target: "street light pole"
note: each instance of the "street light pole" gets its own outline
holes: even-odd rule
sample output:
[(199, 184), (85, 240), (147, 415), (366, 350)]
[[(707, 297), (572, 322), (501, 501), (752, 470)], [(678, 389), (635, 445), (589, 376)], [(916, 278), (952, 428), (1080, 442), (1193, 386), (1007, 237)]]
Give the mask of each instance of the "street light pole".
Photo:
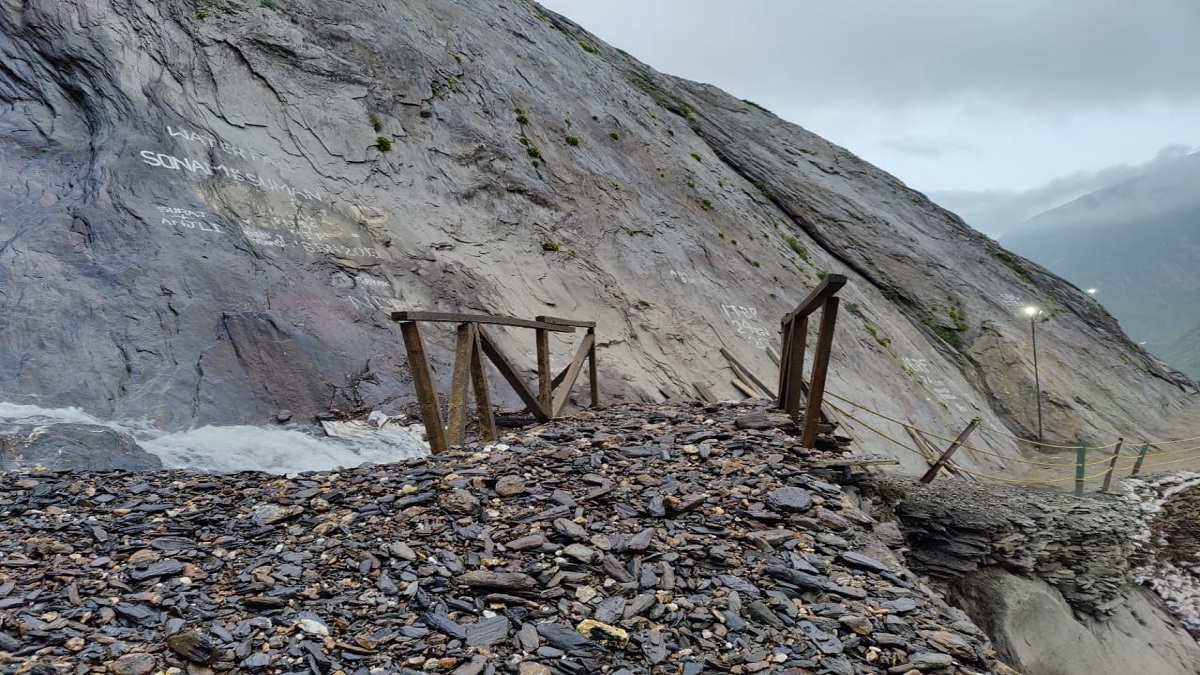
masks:
[(1033, 356), (1033, 365), (1035, 380), (1035, 396), (1036, 394), (1039, 451), (1041, 448), (1040, 444), (1043, 442), (1042, 398), (1040, 388), (1040, 379), (1038, 365), (1038, 358), (1036, 336), (1036, 326), (1037, 318), (1042, 312), (1038, 308), (1030, 306), (1025, 309), (1025, 313), (1030, 317), (1031, 327), (1031, 333)]

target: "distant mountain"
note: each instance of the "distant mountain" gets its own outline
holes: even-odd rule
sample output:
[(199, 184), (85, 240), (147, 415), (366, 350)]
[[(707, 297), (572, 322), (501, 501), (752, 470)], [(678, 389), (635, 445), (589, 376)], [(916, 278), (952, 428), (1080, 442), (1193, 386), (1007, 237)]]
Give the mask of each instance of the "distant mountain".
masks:
[(1200, 321), (1200, 152), (1149, 165), (1140, 175), (1086, 195), (1029, 219), (999, 239), (1006, 247), (1040, 263), (1084, 289), (1096, 288), (1096, 298), (1117, 317), (1128, 335), (1194, 377), (1200, 374), (1194, 360), (1176, 360), (1189, 351), (1185, 334), (1195, 338)]
[(1197, 324), (1193, 329), (1186, 333), (1169, 346), (1161, 350), (1161, 355), (1164, 360), (1174, 365), (1194, 379), (1200, 380), (1200, 324)]

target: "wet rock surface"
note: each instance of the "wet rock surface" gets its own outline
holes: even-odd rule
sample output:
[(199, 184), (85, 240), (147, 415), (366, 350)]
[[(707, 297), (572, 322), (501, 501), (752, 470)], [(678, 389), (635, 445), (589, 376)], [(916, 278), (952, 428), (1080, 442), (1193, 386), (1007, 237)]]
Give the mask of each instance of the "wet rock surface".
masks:
[(83, 471), (152, 469), (163, 467), (159, 457), (144, 450), (133, 437), (106, 427), (92, 424), (66, 423), (31, 418), (24, 420), (0, 423), (0, 469), (40, 466), (56, 470)]
[[(0, 475), (0, 648), (5, 666), (43, 672), (150, 672), (393, 673), (759, 673), (1007, 673), (979, 629), (924, 588), (885, 548), (843, 490), (809, 472), (793, 438), (779, 429), (739, 429), (733, 420), (751, 406), (680, 405), (616, 407), (509, 434), (498, 443), (404, 464), (285, 476), (250, 473), (216, 475), (171, 471), (87, 474), (28, 469)], [(836, 530), (814, 514), (820, 509), (850, 524)], [(521, 498), (504, 497), (514, 476), (524, 485)]]

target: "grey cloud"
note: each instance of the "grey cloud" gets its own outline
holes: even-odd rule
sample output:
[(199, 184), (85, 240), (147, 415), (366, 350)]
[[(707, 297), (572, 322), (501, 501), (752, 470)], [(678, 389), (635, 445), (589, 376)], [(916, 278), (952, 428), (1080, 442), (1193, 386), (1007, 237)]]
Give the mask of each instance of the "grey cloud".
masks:
[[(1182, 146), (1170, 146), (1163, 149), (1155, 159), (1145, 164), (1112, 166), (1095, 172), (1080, 172), (1054, 180), (1041, 187), (1025, 191), (946, 191), (928, 193), (932, 200), (962, 217), (971, 226), (993, 237), (1001, 238), (1006, 234), (1019, 230), (1029, 219), (1091, 193), (1134, 180), (1152, 181), (1156, 189), (1147, 193), (1154, 196), (1157, 208), (1173, 207), (1176, 200), (1195, 201), (1195, 180), (1200, 162), (1200, 155), (1190, 154), (1195, 150)], [(1150, 205), (1139, 204), (1126, 210), (1149, 211)], [(1113, 209), (1112, 201), (1104, 203), (1106, 209)]]
[(908, 136), (903, 136), (885, 141), (882, 145), (897, 152), (918, 157), (931, 158), (937, 158), (954, 153), (974, 150), (974, 146), (939, 139)]
[(734, 88), (740, 96), (791, 89), (793, 98), (815, 108), (834, 98), (890, 106), (975, 95), (1035, 106), (1120, 103), (1151, 98), (1178, 100), (1200, 97), (1200, 81), (1194, 65), (1200, 62), (1200, 3), (1195, 0), (944, 0), (837, 0), (796, 2), (784, 0), (733, 3), (726, 0), (692, 0), (632, 1), (549, 0), (546, 4), (661, 70)]

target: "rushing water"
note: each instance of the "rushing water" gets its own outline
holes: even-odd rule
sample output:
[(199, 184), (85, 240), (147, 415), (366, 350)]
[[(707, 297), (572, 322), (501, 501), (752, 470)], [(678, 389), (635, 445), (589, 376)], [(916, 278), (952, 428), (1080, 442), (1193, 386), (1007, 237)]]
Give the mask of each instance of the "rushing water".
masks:
[(429, 451), (421, 424), (405, 426), (391, 422), (376, 428), (363, 425), (346, 433), (345, 425), (336, 425), (335, 431), (351, 436), (347, 438), (313, 435), (293, 428), (247, 426), (205, 426), (181, 432), (165, 432), (143, 422), (101, 420), (76, 408), (45, 408), (0, 402), (0, 422), (29, 418), (71, 423), (101, 425), (133, 436), (144, 449), (159, 456), (166, 467), (221, 472), (252, 470), (281, 474), (357, 466), (366, 462), (389, 463), (427, 455)]

